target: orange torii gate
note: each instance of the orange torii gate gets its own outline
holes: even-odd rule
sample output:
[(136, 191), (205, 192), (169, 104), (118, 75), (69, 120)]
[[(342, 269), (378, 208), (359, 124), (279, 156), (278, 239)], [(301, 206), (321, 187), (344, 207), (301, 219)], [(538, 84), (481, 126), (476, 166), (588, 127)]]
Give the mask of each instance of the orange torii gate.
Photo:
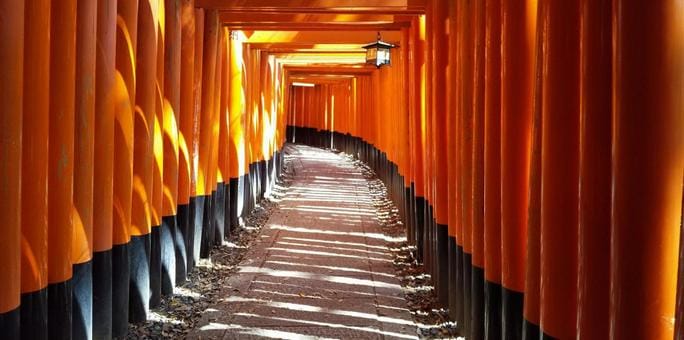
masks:
[[(439, 306), (446, 308), (466, 338), (568, 338), (572, 337), (669, 339), (684, 336), (681, 311), (682, 295), (681, 233), (684, 168), (684, 10), (680, 1), (542, 0), (375, 0), (360, 2), (315, 0), (239, 2), (216, 0), (15, 1), (0, 3), (0, 161), (0, 203), (5, 213), (0, 238), (0, 334), (8, 338), (108, 338), (125, 336), (130, 322), (146, 322), (150, 309), (185, 282), (199, 260), (210, 255), (271, 190), (283, 167), (283, 145), (291, 141), (343, 151), (369, 164), (384, 181), (406, 227), (407, 240), (431, 277)], [(394, 45), (391, 65), (380, 68), (365, 64), (363, 45), (380, 33)]]

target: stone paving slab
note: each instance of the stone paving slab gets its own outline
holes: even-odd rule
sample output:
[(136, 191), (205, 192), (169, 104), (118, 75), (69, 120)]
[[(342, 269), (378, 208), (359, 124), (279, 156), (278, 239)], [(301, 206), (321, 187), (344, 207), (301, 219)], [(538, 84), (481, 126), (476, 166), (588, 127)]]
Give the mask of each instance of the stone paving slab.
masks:
[(206, 310), (197, 328), (189, 338), (238, 339), (417, 339), (416, 327), (408, 309), (400, 283), (395, 274), (390, 249), (396, 240), (384, 235), (380, 227), (367, 182), (360, 170), (339, 155), (319, 149), (303, 146), (288, 146), (288, 159), (295, 175), (290, 187), (238, 268), (238, 272), (229, 278), (222, 290), (220, 302)]

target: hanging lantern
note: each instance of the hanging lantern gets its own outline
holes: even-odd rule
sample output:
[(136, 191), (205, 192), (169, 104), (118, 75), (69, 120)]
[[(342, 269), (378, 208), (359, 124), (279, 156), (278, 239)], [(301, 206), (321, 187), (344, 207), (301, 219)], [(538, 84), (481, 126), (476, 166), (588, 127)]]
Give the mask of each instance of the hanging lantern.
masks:
[(390, 49), (394, 48), (395, 45), (382, 41), (380, 33), (378, 31), (377, 37), (377, 41), (363, 46), (364, 49), (366, 49), (366, 64), (370, 64), (374, 65), (378, 68), (384, 65), (391, 65), (390, 53)]

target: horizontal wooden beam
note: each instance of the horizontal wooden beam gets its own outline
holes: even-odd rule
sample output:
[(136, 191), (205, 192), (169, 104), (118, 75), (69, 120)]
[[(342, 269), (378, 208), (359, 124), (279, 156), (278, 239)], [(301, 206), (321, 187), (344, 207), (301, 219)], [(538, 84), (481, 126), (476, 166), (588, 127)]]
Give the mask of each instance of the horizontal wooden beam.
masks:
[(226, 24), (261, 23), (301, 23), (324, 22), (343, 22), (347, 23), (354, 22), (383, 22), (387, 23), (396, 22), (410, 22), (413, 16), (396, 15), (386, 14), (356, 14), (322, 13), (277, 13), (256, 11), (244, 13), (223, 10), (219, 12), (219, 20)]
[[(322, 44), (365, 44), (376, 40), (378, 30), (362, 31), (358, 31), (342, 30), (333, 32), (327, 31), (293, 31), (271, 30), (258, 30), (256, 31), (243, 31), (247, 40), (243, 42), (252, 43), (294, 43), (315, 45)], [(383, 40), (397, 45), (401, 40), (401, 31), (388, 31), (380, 30)]]
[(289, 31), (398, 31), (406, 27), (410, 27), (410, 23), (406, 22), (316, 22), (304, 22), (300, 23), (292, 22), (247, 22), (243, 23), (224, 23), (224, 25), (232, 29), (249, 30), (266, 30)]
[(353, 0), (246, 0), (196, 0), (196, 6), (199, 7), (235, 12), (251, 12), (258, 11), (264, 13), (353, 13), (386, 14), (421, 14), (425, 12), (425, 0), (367, 0), (363, 1)]
[(333, 66), (329, 64), (311, 64), (313, 65), (301, 66), (291, 66), (285, 65), (284, 68), (290, 76), (307, 75), (345, 75), (368, 74), (372, 73), (377, 68), (371, 65), (367, 65), (363, 64), (354, 66), (346, 65), (341, 65)]

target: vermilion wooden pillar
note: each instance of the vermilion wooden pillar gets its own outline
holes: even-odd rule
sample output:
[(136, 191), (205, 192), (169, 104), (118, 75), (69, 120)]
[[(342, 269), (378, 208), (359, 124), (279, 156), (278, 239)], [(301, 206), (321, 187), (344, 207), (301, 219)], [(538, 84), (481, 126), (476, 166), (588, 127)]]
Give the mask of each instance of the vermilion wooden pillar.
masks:
[(653, 2), (627, 1), (613, 1), (613, 91), (612, 123), (613, 129), (612, 167), (611, 278), (610, 328), (612, 338), (627, 338), (672, 339), (673, 333), (678, 249), (682, 203), (682, 174), (684, 170), (684, 45), (684, 3), (672, 0)]
[(93, 276), (93, 339), (108, 338), (112, 336), (112, 297), (113, 223), (114, 213), (113, 205), (114, 153), (115, 147), (114, 142), (115, 120), (114, 112), (115, 106), (115, 77), (117, 1), (99, 2), (97, 8), (97, 38), (96, 67), (94, 139), (93, 245), (93, 258), (92, 262)]
[[(434, 229), (432, 226), (434, 209), (434, 198), (433, 171), (434, 161), (432, 149), (434, 136), (432, 123), (434, 110), (432, 106), (433, 96), (433, 87), (432, 76), (434, 64), (432, 51), (434, 47), (433, 35), (432, 31), (434, 27), (433, 18), (433, 8), (434, 0), (426, 1), (425, 28), (425, 48), (424, 52), (425, 64), (425, 118), (424, 157), (425, 155), (424, 163), (425, 207), (423, 236), (425, 247), (423, 253), (423, 261), (425, 269), (429, 274), (434, 275), (434, 253), (433, 235)], [(373, 124), (371, 128), (378, 124)]]
[(178, 282), (183, 282), (192, 270), (193, 266), (194, 227), (192, 223), (191, 204), (191, 192), (194, 191), (193, 170), (194, 148), (193, 143), (195, 115), (194, 71), (195, 55), (195, 13), (193, 0), (183, 0), (181, 4), (181, 30), (180, 95), (178, 145), (179, 150), (178, 181), (178, 211), (177, 215), (178, 225), (184, 240), (185, 252), (185, 275), (177, 276)]
[[(417, 249), (416, 252), (417, 260), (422, 262), (424, 249), (424, 240), (423, 236), (425, 207), (425, 200), (426, 196), (424, 178), (424, 132), (423, 125), (424, 107), (423, 92), (425, 84), (424, 73), (424, 22), (425, 24), (424, 15), (415, 22), (416, 27), (412, 31), (412, 39), (415, 43), (414, 60), (414, 67), (413, 72), (416, 85), (413, 95), (415, 99), (414, 106), (415, 113), (413, 117), (414, 135), (413, 152), (415, 156), (414, 165), (415, 194), (416, 224), (414, 236)], [(361, 80), (359, 89), (363, 86), (363, 82)]]
[[(223, 57), (225, 52), (224, 35), (224, 29), (219, 23), (217, 29), (217, 47), (215, 63), (214, 86), (215, 86), (213, 108), (214, 106), (214, 114), (212, 120), (212, 134), (211, 167), (211, 184), (213, 187), (213, 208), (212, 212), (213, 220), (212, 233), (211, 238), (212, 240), (211, 245), (221, 244), (223, 240), (225, 227), (224, 220), (225, 208), (225, 194), (222, 176), (219, 181), (219, 155), (221, 150), (220, 137), (221, 122), (220, 117), (222, 113), (221, 108), (222, 90)], [(260, 119), (264, 120), (263, 115)], [(261, 164), (265, 165), (265, 162)]]
[(133, 172), (134, 154), (136, 78), (136, 63), (138, 20), (138, 1), (117, 1), (116, 63), (115, 88), (114, 165), (113, 218), (112, 259), (112, 337), (119, 337), (125, 336), (129, 321), (131, 235), (140, 233), (132, 227), (132, 199), (134, 190), (139, 190), (143, 188), (140, 181), (134, 189)]
[(447, 102), (447, 146), (446, 151), (448, 170), (448, 218), (449, 238), (448, 245), (449, 315), (461, 326), (459, 320), (463, 319), (462, 299), (458, 289), (458, 279), (461, 274), (458, 270), (462, 254), (459, 245), (460, 208), (459, 175), (460, 156), (458, 147), (460, 134), (458, 122), (459, 99), (458, 92), (460, 82), (458, 72), (457, 5), (457, 1), (450, 1), (448, 7), (448, 39), (449, 43), (448, 66), (446, 90)]
[[(50, 0), (31, 1), (26, 4), (25, 12), (24, 45), (25, 52), (24, 57), (23, 108), (21, 174), (21, 236), (24, 241), (21, 246), (21, 277), (14, 278), (10, 275), (5, 280), (16, 280), (21, 283), (21, 334), (27, 338), (44, 338), (48, 336), (47, 321), (48, 300), (47, 292), (48, 248), (46, 247), (48, 235), (48, 203), (49, 115), (50, 21)], [(3, 295), (0, 300), (12, 301)], [(1, 334), (12, 334), (0, 330)]]
[(211, 10), (205, 12), (204, 27), (204, 42), (202, 76), (202, 89), (200, 123), (199, 167), (197, 185), (197, 197), (204, 200), (204, 218), (202, 226), (201, 241), (201, 248), (200, 257), (207, 258), (211, 247), (209, 241), (211, 220), (209, 212), (211, 211), (211, 196), (215, 183), (211, 183), (211, 146), (213, 134), (214, 98), (217, 42), (218, 34), (218, 15), (216, 11)]
[(484, 337), (490, 339), (497, 339), (501, 334), (501, 177), (501, 32), (501, 0), (486, 0), (485, 5), (485, 45), (484, 49), (485, 67), (484, 102), (484, 252), (484, 280)]
[[(155, 16), (156, 47), (156, 55), (154, 86), (154, 117), (151, 122), (152, 144), (151, 148), (152, 166), (152, 181), (150, 205), (151, 218), (150, 243), (150, 308), (156, 308), (161, 304), (162, 286), (162, 248), (169, 245), (162, 245), (162, 238), (161, 223), (163, 203), (163, 167), (164, 155), (163, 146), (164, 142), (163, 132), (164, 68), (165, 60), (164, 56), (165, 42), (165, 11), (164, 0), (151, 1), (150, 6), (156, 6), (152, 9)], [(170, 263), (171, 257), (167, 257)], [(167, 266), (171, 265), (167, 262)]]
[(192, 138), (193, 172), (191, 182), (190, 202), (191, 208), (191, 221), (192, 237), (193, 241), (191, 247), (193, 263), (198, 263), (200, 258), (201, 242), (205, 200), (201, 198), (204, 189), (199, 188), (205, 184), (200, 181), (201, 166), (199, 160), (201, 147), (200, 141), (201, 116), (203, 84), (202, 80), (203, 70), (204, 40), (205, 14), (204, 9), (198, 8), (194, 8), (195, 16), (195, 21), (194, 48), (195, 56), (193, 77), (194, 107), (193, 133)]
[(501, 204), (502, 298), (502, 316), (503, 334), (513, 339), (520, 338), (522, 333), (523, 294), (525, 282), (527, 204), (531, 122), (533, 93), (534, 37), (536, 27), (536, 1), (502, 0), (502, 39), (501, 84), (502, 88), (501, 105)]
[(76, 82), (75, 121), (74, 140), (74, 181), (73, 186), (74, 194), (72, 255), (73, 267), (73, 302), (72, 337), (77, 338), (87, 338), (92, 337), (93, 284), (92, 276), (94, 173), (95, 115), (96, 59), (97, 27), (97, 2), (78, 0), (77, 5)]
[(0, 235), (0, 271), (2, 275), (0, 282), (0, 334), (12, 339), (18, 339), (20, 335), (20, 276), (21, 204), (21, 180), (22, 150), (21, 146), (22, 134), (22, 116), (24, 57), (24, 27), (24, 1), (5, 1), (0, 3), (0, 36), (0, 100), (3, 104), (3, 112), (0, 116), (0, 156), (5, 164), (0, 170), (0, 203), (3, 209), (4, 224), (3, 231)]
[(136, 61), (138, 21), (138, 1), (117, 1), (116, 63), (115, 88), (114, 165), (113, 218), (112, 259), (112, 337), (124, 337), (128, 327), (129, 316), (131, 235), (135, 232), (132, 225), (132, 199), (133, 191), (142, 189), (140, 181), (135, 189), (133, 180), (135, 107), (136, 87)]
[(580, 173), (578, 253), (577, 331), (578, 337), (592, 339), (609, 338), (610, 263), (611, 155), (611, 107), (612, 41), (611, 0), (591, 1), (580, 1), (581, 15), (580, 45)]
[(53, 2), (51, 10), (51, 38), (50, 89), (50, 122), (49, 143), (50, 147), (48, 184), (49, 188), (48, 195), (48, 283), (48, 330), (51, 337), (58, 339), (70, 339), (72, 318), (72, 262), (73, 212), (74, 140), (76, 49), (76, 0)]
[(476, 1), (473, 6), (473, 90), (472, 123), (473, 128), (472, 175), (472, 261), (471, 294), (472, 298), (471, 309), (472, 326), (470, 334), (472, 338), (477, 339), (484, 338), (484, 272), (485, 268), (484, 241), (484, 156), (485, 131), (484, 120), (485, 60), (485, 1)]
[(140, 322), (146, 320), (149, 309), (151, 295), (150, 268), (152, 213), (154, 156), (152, 148), (153, 144), (155, 111), (155, 88), (157, 56), (158, 33), (157, 29), (158, 9), (157, 0), (141, 0), (138, 5), (137, 49), (136, 60), (134, 134), (133, 186), (131, 225), (131, 240), (129, 252), (130, 264), (130, 281), (129, 322)]
[(179, 228), (177, 213), (178, 201), (179, 173), (179, 136), (181, 89), (181, 1), (165, 0), (165, 38), (164, 51), (163, 116), (163, 188), (161, 241), (162, 249), (162, 293), (171, 294), (175, 285), (185, 280), (187, 262), (184, 237)]
[[(534, 99), (531, 125), (531, 142), (529, 162), (529, 181), (527, 223), (527, 235), (525, 273), (523, 324), (522, 335), (523, 339), (539, 339), (540, 291), (540, 252), (541, 208), (541, 168), (542, 122), (541, 76), (543, 53), (535, 53), (534, 80)], [(535, 40), (535, 51), (541, 51), (541, 35), (537, 34)]]
[(578, 207), (579, 201), (579, 61), (579, 37), (580, 21), (578, 1), (541, 1), (539, 21), (542, 47), (544, 55), (541, 78), (542, 111), (541, 196), (541, 225), (540, 272), (541, 276), (540, 305), (540, 327), (544, 336), (566, 339), (576, 336), (577, 284), (577, 253), (578, 209), (569, 207)]
[(217, 219), (222, 225), (220, 239), (216, 242), (222, 242), (222, 240), (227, 238), (230, 233), (231, 222), (230, 215), (230, 198), (229, 151), (230, 143), (229, 118), (230, 92), (229, 93), (230, 54), (229, 50), (230, 44), (229, 29), (222, 26), (221, 39), (219, 47), (222, 51), (220, 60), (221, 68), (220, 76), (221, 88), (219, 99), (218, 110), (219, 128), (217, 164), (218, 169), (217, 178), (217, 184), (222, 192), (222, 203), (219, 209), (220, 213)]
[(448, 39), (446, 32), (448, 13), (448, 1), (442, 0), (435, 0), (433, 4), (433, 46), (432, 50), (433, 56), (433, 91), (433, 107), (435, 143), (434, 148), (435, 165), (434, 169), (435, 191), (434, 203), (435, 207), (434, 218), (436, 222), (435, 238), (435, 253), (437, 266), (434, 270), (436, 277), (437, 292), (440, 305), (448, 306), (448, 213), (449, 209), (448, 192), (447, 130), (447, 102), (446, 81), (448, 54), (448, 49), (435, 46), (436, 42), (441, 42)]
[(473, 204), (473, 111), (474, 61), (473, 57), (474, 51), (473, 3), (468, 1), (459, 1), (458, 13), (459, 37), (459, 72), (461, 76), (461, 82), (459, 95), (460, 99), (458, 122), (460, 133), (459, 150), (461, 177), (459, 182), (461, 186), (460, 190), (461, 196), (461, 230), (463, 253), (462, 262), (463, 310), (463, 328), (464, 334), (470, 334), (472, 321), (471, 313), (472, 305), (472, 296), (471, 292), (472, 282), (472, 226)]

